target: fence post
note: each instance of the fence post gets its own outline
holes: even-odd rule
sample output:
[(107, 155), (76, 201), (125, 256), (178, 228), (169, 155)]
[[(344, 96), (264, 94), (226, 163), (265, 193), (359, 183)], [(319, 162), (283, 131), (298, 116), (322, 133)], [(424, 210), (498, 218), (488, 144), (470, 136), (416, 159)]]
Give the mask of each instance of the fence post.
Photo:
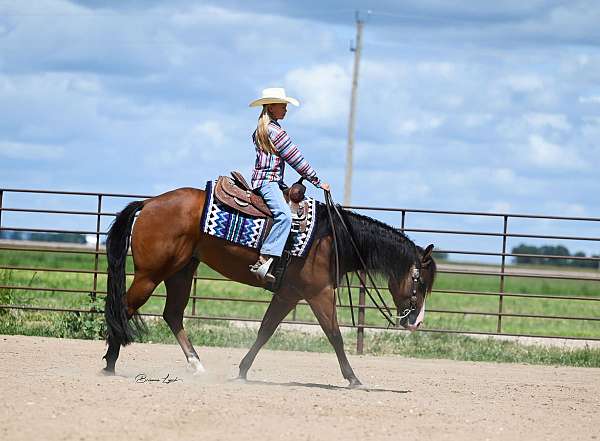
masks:
[(99, 259), (100, 239), (101, 214), (102, 202), (102, 195), (98, 194), (97, 214), (96, 225), (96, 244), (95, 248), (94, 269), (93, 283), (92, 300), (96, 300)]
[[(405, 210), (402, 210), (401, 225), (401, 232), (404, 233), (405, 228), (406, 212)], [(400, 326), (400, 318), (398, 317), (396, 317), (396, 328), (399, 328)]]
[(2, 206), (3, 200), (3, 196), (4, 190), (0, 190), (0, 229), (2, 225), (2, 212), (3, 204)]
[[(366, 299), (364, 286), (363, 288), (362, 283), (359, 292), (358, 319), (357, 332), (357, 354), (362, 355), (364, 348), (364, 336), (365, 314), (365, 305)], [(367, 278), (363, 271), (360, 272), (360, 277), (364, 280)]]
[(503, 221), (503, 243), (502, 247), (501, 268), (500, 282), (499, 293), (499, 299), (497, 329), (497, 333), (502, 333), (502, 321), (503, 303), (503, 299), (505, 276), (506, 244), (507, 240), (507, 226), (508, 216), (504, 214)]
[(197, 275), (198, 269), (200, 265), (198, 265), (194, 273), (193, 278), (193, 287), (192, 308), (192, 316), (196, 316), (196, 310), (197, 282)]

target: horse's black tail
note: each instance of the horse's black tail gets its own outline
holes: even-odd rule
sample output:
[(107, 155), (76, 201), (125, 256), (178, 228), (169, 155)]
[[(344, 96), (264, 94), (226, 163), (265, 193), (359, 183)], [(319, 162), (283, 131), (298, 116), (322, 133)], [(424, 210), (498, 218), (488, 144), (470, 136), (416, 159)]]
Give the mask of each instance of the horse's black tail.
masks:
[(137, 333), (129, 323), (125, 301), (126, 287), (126, 262), (130, 241), (132, 227), (136, 213), (143, 208), (144, 201), (136, 201), (131, 203), (119, 213), (110, 228), (106, 242), (108, 266), (107, 295), (106, 299), (105, 312), (107, 335), (107, 341), (125, 345), (133, 342)]

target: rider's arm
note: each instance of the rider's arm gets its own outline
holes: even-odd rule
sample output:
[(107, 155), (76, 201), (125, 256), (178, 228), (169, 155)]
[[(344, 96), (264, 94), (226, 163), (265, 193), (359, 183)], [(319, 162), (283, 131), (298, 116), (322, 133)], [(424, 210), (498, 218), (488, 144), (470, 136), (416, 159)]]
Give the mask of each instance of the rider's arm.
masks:
[(272, 141), (279, 153), (280, 157), (284, 159), (291, 166), (303, 177), (317, 187), (320, 188), (321, 181), (317, 176), (315, 171), (304, 157), (296, 145), (291, 140), (285, 130), (281, 129), (273, 133)]

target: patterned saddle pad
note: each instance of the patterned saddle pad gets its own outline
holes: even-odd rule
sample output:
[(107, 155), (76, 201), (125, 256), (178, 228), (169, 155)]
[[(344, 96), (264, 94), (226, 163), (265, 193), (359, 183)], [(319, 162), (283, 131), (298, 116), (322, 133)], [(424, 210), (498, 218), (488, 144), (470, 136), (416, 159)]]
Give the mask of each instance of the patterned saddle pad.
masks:
[[(206, 200), (200, 227), (203, 233), (235, 243), (250, 248), (259, 249), (267, 236), (267, 220), (263, 218), (258, 218), (247, 215), (222, 204), (214, 196), (214, 188), (217, 181), (208, 181), (206, 187)], [(287, 243), (286, 248), (292, 256), (305, 257), (309, 250), (316, 230), (316, 199), (307, 197), (308, 202), (307, 219), (307, 227), (305, 232), (298, 232), (293, 222), (291, 236)]]

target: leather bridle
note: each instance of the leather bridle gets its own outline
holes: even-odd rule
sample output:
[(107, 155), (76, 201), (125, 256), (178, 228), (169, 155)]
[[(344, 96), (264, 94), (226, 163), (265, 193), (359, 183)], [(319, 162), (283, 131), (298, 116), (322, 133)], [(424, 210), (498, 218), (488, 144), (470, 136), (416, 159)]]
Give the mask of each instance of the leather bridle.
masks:
[[(412, 294), (410, 300), (409, 307), (403, 311), (403, 315), (399, 316), (393, 314), (388, 306), (385, 302), (370, 273), (360, 253), (352, 235), (345, 222), (345, 221), (334, 202), (329, 191), (325, 191), (325, 198), (329, 221), (332, 232), (335, 255), (336, 279), (336, 287), (340, 281), (339, 253), (337, 243), (337, 236), (332, 211), (335, 212), (348, 236), (365, 274), (369, 280), (379, 299), (381, 305), (375, 300), (367, 286), (366, 282), (358, 270), (356, 273), (362, 287), (373, 303), (390, 325), (395, 327), (396, 325), (393, 319), (402, 319), (417, 309), (417, 288), (421, 280), (420, 271), (416, 266), (412, 271)], [(352, 318), (353, 326), (356, 326), (355, 321), (349, 281), (346, 274), (346, 280), (348, 284), (348, 292)], [(418, 261), (414, 264), (421, 265)]]
[(412, 269), (411, 279), (412, 277), (412, 294), (410, 298), (409, 307), (405, 309), (402, 313), (403, 314), (395, 317), (398, 319), (403, 319), (412, 313), (412, 312), (417, 310), (417, 289), (418, 285), (422, 283), (422, 281), (420, 273), (420, 269), (416, 268)]

